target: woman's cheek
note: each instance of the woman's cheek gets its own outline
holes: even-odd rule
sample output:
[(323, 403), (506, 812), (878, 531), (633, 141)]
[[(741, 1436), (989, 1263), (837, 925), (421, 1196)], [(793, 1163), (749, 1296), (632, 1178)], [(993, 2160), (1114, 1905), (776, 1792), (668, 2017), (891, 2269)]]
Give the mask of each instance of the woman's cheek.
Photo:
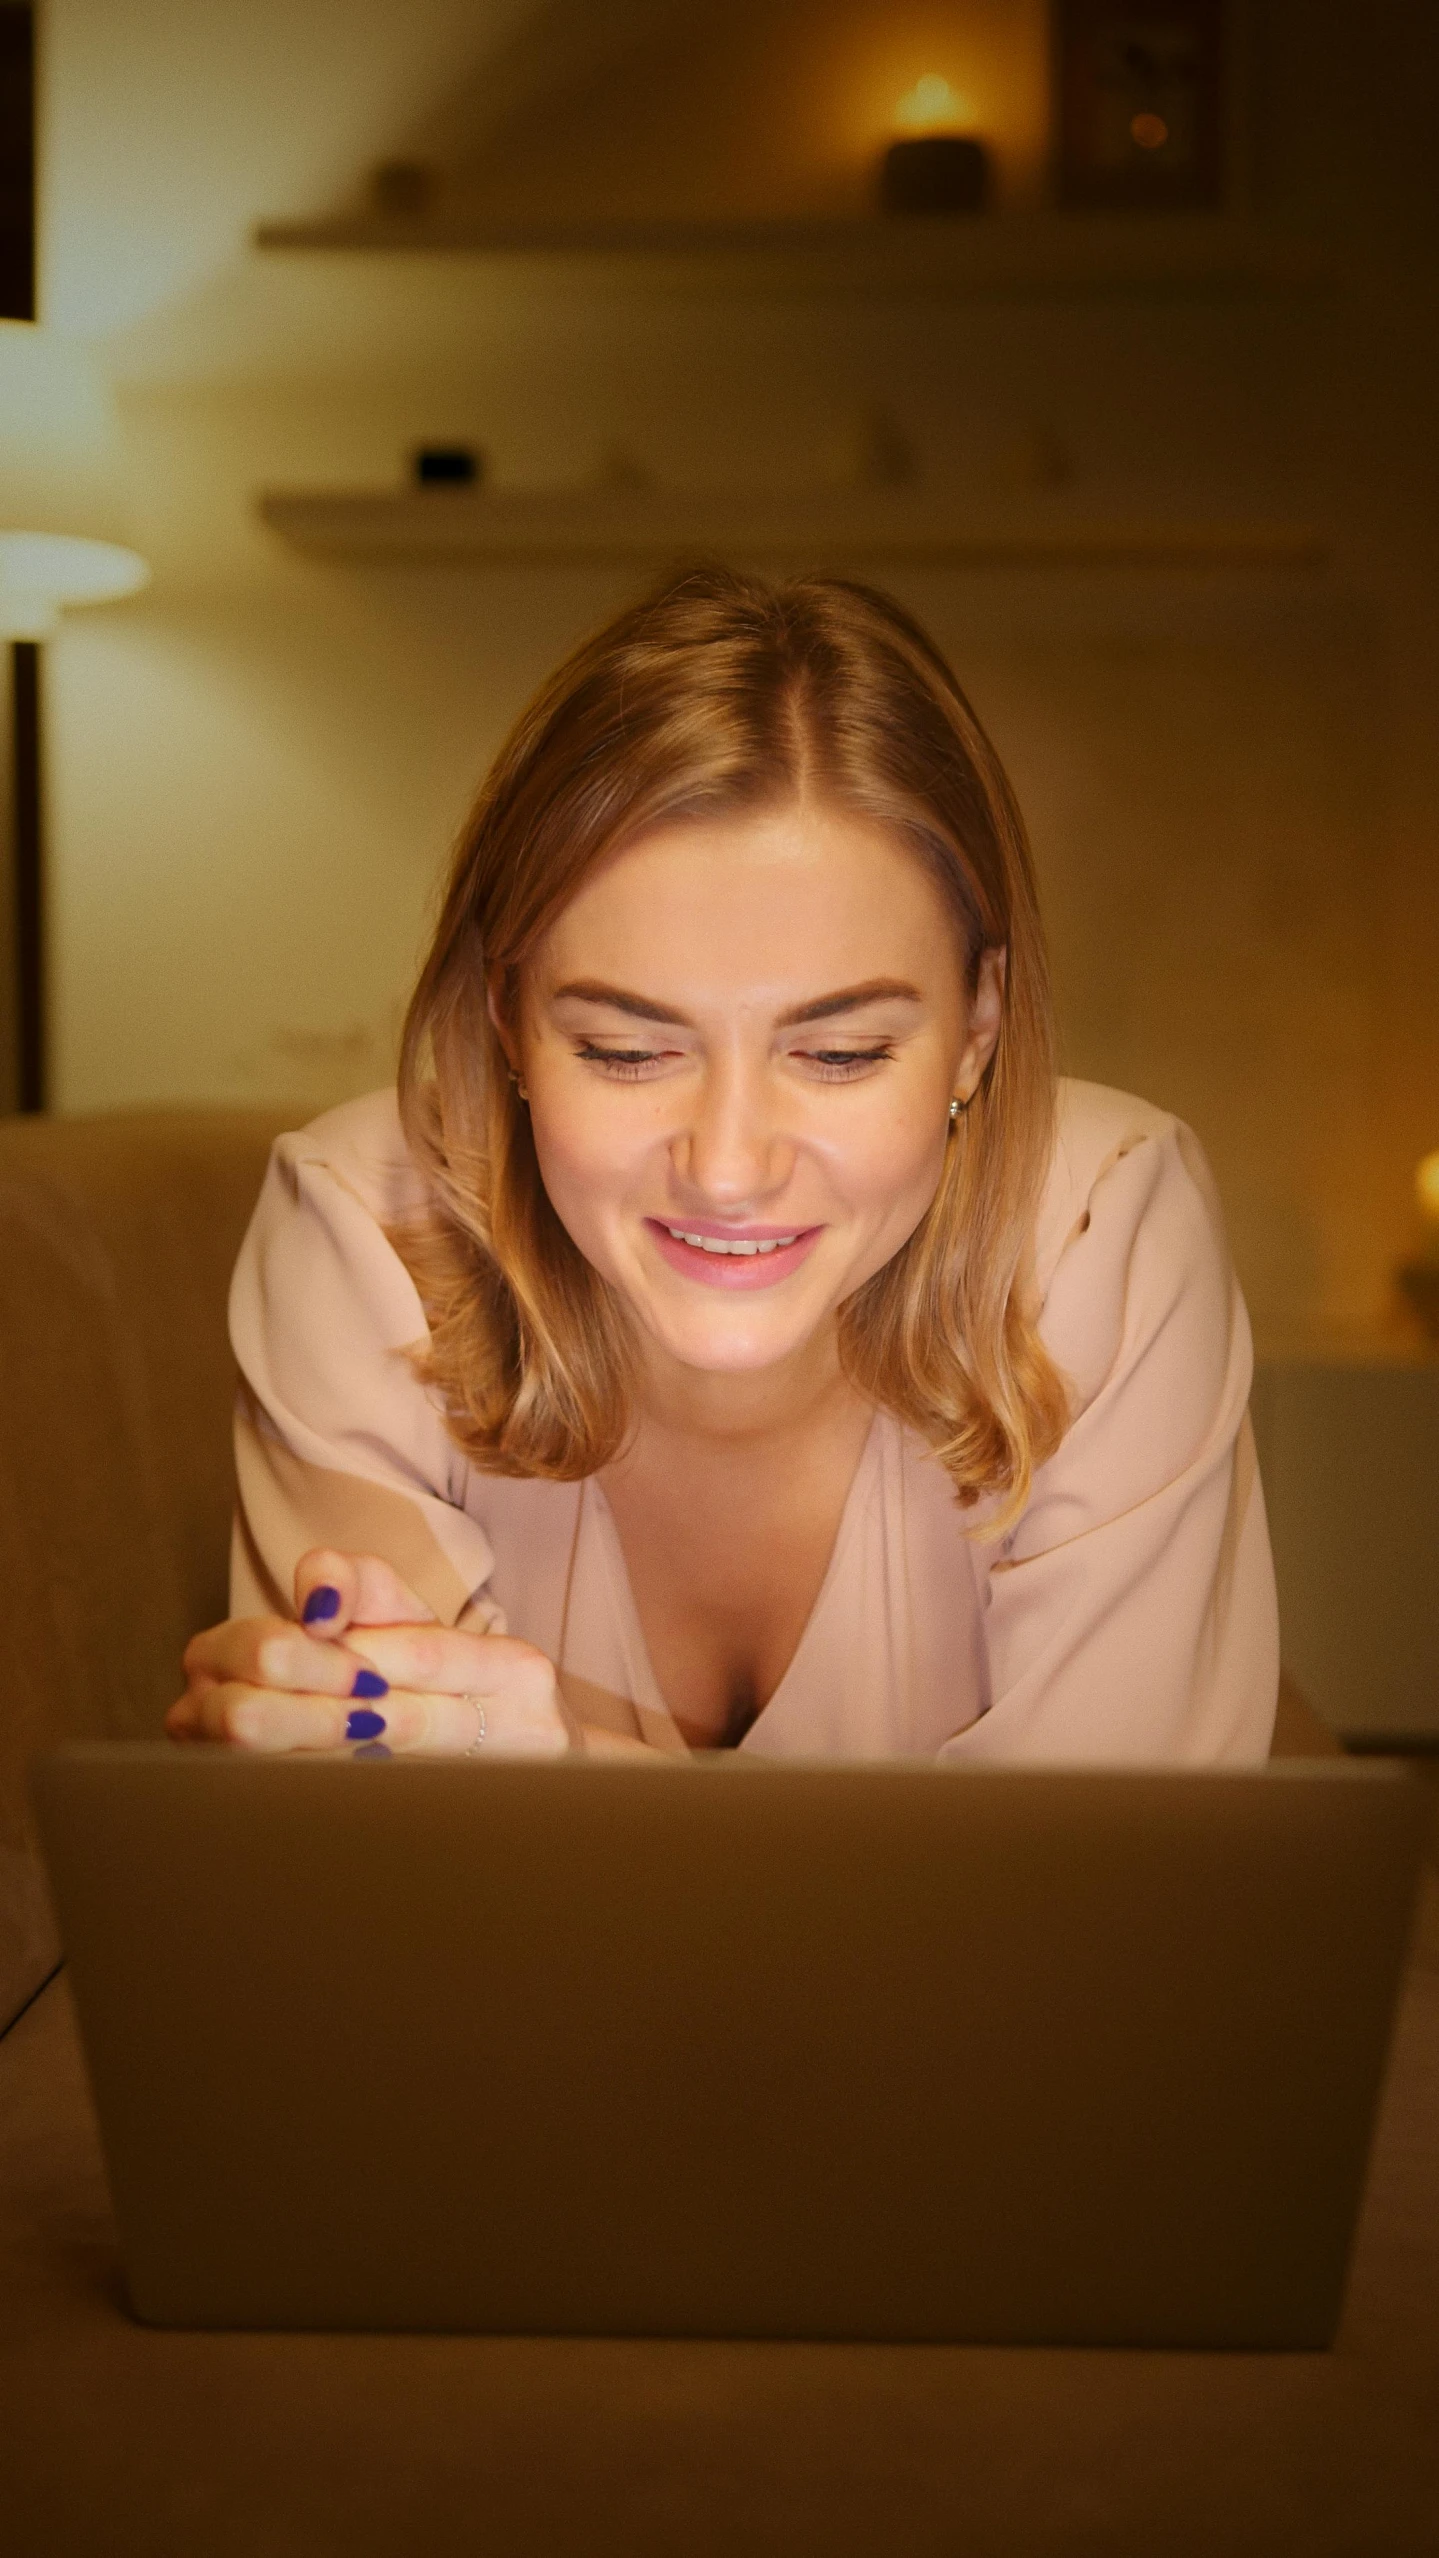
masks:
[(836, 1192), (843, 1198), (864, 1239), (849, 1285), (858, 1285), (883, 1267), (902, 1247), (921, 1222), (935, 1198), (944, 1169), (946, 1138), (934, 1136), (931, 1115), (915, 1110), (900, 1117), (892, 1113), (869, 1134), (865, 1145), (852, 1144), (842, 1160), (833, 1162), (831, 1177)]
[(577, 1107), (571, 1099), (552, 1120), (541, 1106), (532, 1108), (533, 1135), (543, 1184), (558, 1216), (587, 1258), (603, 1263), (604, 1237), (632, 1187), (644, 1149), (636, 1143), (637, 1130), (604, 1108), (604, 1094)]
[(837, 1192), (856, 1206), (881, 1217), (906, 1214), (917, 1199), (916, 1221), (935, 1194), (943, 1168), (948, 1137), (947, 1107), (936, 1112), (917, 1099), (900, 1105), (877, 1103), (818, 1146)]

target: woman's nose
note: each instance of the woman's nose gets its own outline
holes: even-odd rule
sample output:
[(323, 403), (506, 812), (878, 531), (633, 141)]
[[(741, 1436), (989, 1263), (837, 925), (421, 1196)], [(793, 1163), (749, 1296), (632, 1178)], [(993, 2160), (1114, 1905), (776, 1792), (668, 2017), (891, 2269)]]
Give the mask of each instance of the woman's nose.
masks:
[(671, 1148), (677, 1172), (690, 1191), (719, 1209), (743, 1208), (775, 1193), (787, 1182), (793, 1163), (793, 1143), (782, 1131), (768, 1077), (760, 1072), (712, 1071), (702, 1077), (689, 1123)]

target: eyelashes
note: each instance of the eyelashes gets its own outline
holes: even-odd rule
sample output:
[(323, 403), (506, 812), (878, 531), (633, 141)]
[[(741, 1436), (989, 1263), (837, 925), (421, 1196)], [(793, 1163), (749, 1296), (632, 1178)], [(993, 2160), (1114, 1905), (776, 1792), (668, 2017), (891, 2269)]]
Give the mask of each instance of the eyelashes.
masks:
[(588, 1042), (578, 1046), (574, 1054), (582, 1061), (599, 1065), (615, 1080), (639, 1080), (646, 1068), (660, 1061), (663, 1052), (605, 1049)]
[(867, 1068), (892, 1061), (895, 1053), (892, 1045), (885, 1043), (865, 1049), (798, 1052), (819, 1070), (822, 1080), (852, 1080)]
[[(814, 1068), (817, 1081), (844, 1082), (854, 1080), (871, 1068), (894, 1061), (895, 1050), (892, 1042), (882, 1042), (862, 1048), (831, 1049), (789, 1052), (797, 1063)], [(637, 1081), (677, 1052), (608, 1048), (589, 1041), (578, 1044), (574, 1053), (579, 1061), (597, 1065), (613, 1081)]]

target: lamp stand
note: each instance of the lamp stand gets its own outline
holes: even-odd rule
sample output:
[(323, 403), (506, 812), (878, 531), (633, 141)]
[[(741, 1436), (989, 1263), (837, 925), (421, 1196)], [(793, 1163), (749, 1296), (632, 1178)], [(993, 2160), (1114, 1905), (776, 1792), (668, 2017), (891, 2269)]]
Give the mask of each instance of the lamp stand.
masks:
[(45, 941), (41, 748), (41, 654), (35, 640), (11, 641), (10, 732), (12, 931), (15, 1016), (13, 1028), (12, 1107), (23, 1113), (38, 1113), (46, 1108)]
[[(0, 1112), (37, 1112), (45, 1106), (45, 1062), (39, 651), (35, 641), (12, 641), (8, 713), (8, 822), (0, 884)], [(0, 6), (0, 316), (25, 321), (35, 319), (35, 28), (33, 7), (6, 0)]]
[(0, 1114), (41, 1112), (47, 1104), (42, 799), (40, 739), (40, 651), (34, 640), (11, 641), (8, 699), (0, 692), (6, 746), (0, 852)]

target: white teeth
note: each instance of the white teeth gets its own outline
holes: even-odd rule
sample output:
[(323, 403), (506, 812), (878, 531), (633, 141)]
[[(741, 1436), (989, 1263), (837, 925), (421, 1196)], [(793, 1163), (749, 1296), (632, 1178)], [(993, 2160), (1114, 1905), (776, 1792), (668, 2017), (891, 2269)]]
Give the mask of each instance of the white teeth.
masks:
[(764, 1255), (792, 1244), (797, 1240), (797, 1235), (778, 1237), (766, 1241), (739, 1239), (732, 1240), (701, 1235), (672, 1227), (666, 1227), (673, 1239), (712, 1254), (745, 1256)]

